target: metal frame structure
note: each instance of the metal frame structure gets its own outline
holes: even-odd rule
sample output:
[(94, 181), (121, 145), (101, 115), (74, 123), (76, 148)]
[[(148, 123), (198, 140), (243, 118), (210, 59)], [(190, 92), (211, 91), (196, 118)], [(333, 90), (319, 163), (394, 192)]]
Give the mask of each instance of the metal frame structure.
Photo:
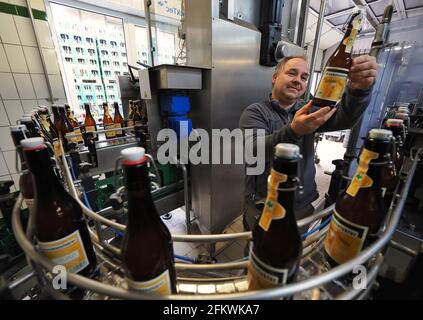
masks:
[[(71, 273), (67, 275), (68, 281), (72, 284), (103, 296), (121, 299), (169, 299), (190, 300), (213, 299), (277, 299), (301, 293), (316, 288), (321, 288), (353, 271), (357, 265), (364, 265), (368, 266), (367, 275), (368, 284), (366, 289), (357, 289), (348, 287), (332, 299), (362, 299), (367, 297), (370, 293), (382, 262), (384, 249), (389, 243), (399, 222), (401, 215), (417, 164), (423, 154), (423, 149), (420, 149), (415, 157), (409, 170), (401, 191), (397, 196), (395, 208), (389, 214), (385, 225), (379, 239), (350, 261), (316, 275), (307, 276), (308, 272), (303, 272), (301, 280), (283, 287), (257, 291), (246, 291), (246, 280), (241, 276), (203, 279), (191, 278), (178, 278), (178, 286), (181, 293), (184, 284), (198, 287), (205, 283), (215, 283), (217, 289), (219, 284), (231, 284), (235, 290), (219, 294), (215, 292), (211, 294), (194, 294), (184, 293), (165, 296), (154, 296), (127, 290), (121, 287), (86, 278), (77, 274)], [(120, 250), (106, 242), (102, 234), (102, 224), (124, 231), (126, 226), (107, 219), (89, 209), (79, 200), (65, 156), (63, 151), (62, 161), (65, 180), (69, 187), (70, 193), (81, 206), (86, 217), (94, 221), (95, 233), (90, 227), (90, 234), (98, 256), (113, 268), (112, 272), (119, 268), (115, 261), (119, 261)], [(24, 251), (35, 271), (39, 280), (53, 296), (59, 299), (67, 299), (64, 295), (50, 287), (54, 265), (47, 258), (39, 254), (31, 241), (31, 234), (25, 234), (20, 219), (20, 209), (23, 199), (21, 194), (13, 209), (12, 224), (14, 233), (17, 241)], [(177, 271), (206, 273), (218, 271), (244, 269), (248, 266), (248, 261), (233, 261), (233, 262), (210, 264), (197, 264), (176, 263), (175, 267)], [(251, 238), (251, 232), (215, 235), (172, 235), (173, 242), (193, 242), (210, 243)], [(315, 234), (305, 239), (303, 243), (303, 258), (300, 269), (307, 271), (307, 262), (316, 263), (308, 258), (319, 250), (329, 227), (325, 227)], [(329, 207), (322, 211), (297, 222), (299, 226), (304, 226), (329, 215), (333, 207)], [(106, 255), (115, 257), (114, 259), (106, 258)]]

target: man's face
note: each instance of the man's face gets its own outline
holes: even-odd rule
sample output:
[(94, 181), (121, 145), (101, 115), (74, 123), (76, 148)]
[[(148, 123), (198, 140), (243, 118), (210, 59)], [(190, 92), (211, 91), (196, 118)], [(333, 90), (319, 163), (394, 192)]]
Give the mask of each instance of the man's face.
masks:
[(303, 95), (306, 90), (308, 78), (309, 78), (309, 66), (307, 62), (302, 59), (298, 58), (294, 58), (286, 62), (285, 65), (280, 69), (278, 74), (274, 74), (272, 80), (273, 87), (272, 94), (273, 98), (285, 103), (294, 103), (299, 97)]

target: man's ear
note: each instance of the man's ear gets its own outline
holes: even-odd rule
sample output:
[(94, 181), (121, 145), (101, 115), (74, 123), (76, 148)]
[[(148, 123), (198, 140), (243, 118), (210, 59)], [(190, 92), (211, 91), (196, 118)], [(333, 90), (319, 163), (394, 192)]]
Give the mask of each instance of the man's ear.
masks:
[(272, 85), (273, 87), (275, 83), (278, 75), (277, 73), (274, 73), (272, 77)]

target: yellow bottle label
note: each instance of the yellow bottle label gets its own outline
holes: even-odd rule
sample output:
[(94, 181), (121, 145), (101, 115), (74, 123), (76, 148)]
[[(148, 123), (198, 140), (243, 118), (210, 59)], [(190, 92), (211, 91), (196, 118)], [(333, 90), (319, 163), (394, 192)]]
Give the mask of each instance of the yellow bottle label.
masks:
[(287, 181), (288, 176), (284, 174), (278, 172), (272, 169), (268, 179), (268, 192), (264, 208), (261, 216), (259, 221), (259, 225), (263, 230), (268, 231), (269, 228), (272, 221), (273, 220), (283, 219), (285, 217), (286, 211), (284, 207), (277, 201), (279, 184)]
[[(116, 137), (116, 132), (114, 131), (108, 131), (110, 132), (106, 132), (105, 134), (107, 138), (112, 138)], [(110, 129), (114, 129), (115, 127), (115, 125), (113, 124), (109, 125), (105, 125), (104, 128), (106, 130)]]
[(315, 96), (316, 98), (336, 102), (340, 100), (342, 96), (347, 80), (349, 70), (346, 68), (326, 67), (322, 78), (320, 82), (317, 90)]
[(250, 260), (248, 266), (248, 286), (249, 290), (259, 290), (263, 289), (272, 288), (285, 285), (287, 281), (288, 273), (288, 269), (283, 269), (275, 268), (267, 264), (262, 261), (255, 255), (253, 250), (250, 250)]
[(82, 139), (81, 131), (79, 127), (78, 128), (74, 127), (74, 134), (80, 134), (75, 138), (77, 143), (83, 142), (83, 137)]
[(147, 281), (134, 281), (126, 277), (126, 281), (128, 285), (128, 288), (134, 290), (142, 292), (150, 293), (158, 295), (167, 295), (171, 294), (171, 283), (170, 279), (169, 270), (167, 270), (155, 278)]
[(95, 126), (89, 126), (85, 128), (87, 129), (86, 130), (87, 134), (89, 132), (93, 132), (94, 134), (93, 133), (94, 138), (97, 137), (97, 133), (95, 133), (96, 131)]
[(345, 39), (344, 39), (343, 43), (346, 47), (345, 52), (350, 53), (351, 53), (358, 31), (357, 29), (352, 29), (350, 36)]
[(61, 239), (55, 241), (49, 242), (38, 242), (38, 246), (43, 253), (49, 260), (58, 265), (63, 265), (66, 267), (67, 271), (76, 273), (84, 269), (89, 263), (82, 241), (79, 231), (77, 230), (71, 234)]
[(54, 151), (57, 158), (60, 158), (62, 155), (62, 153), (59, 140), (54, 140), (53, 143)]
[(35, 200), (34, 198), (25, 198), (24, 201), (28, 209), (30, 215), (33, 214), (34, 210)]
[(370, 228), (356, 224), (349, 221), (340, 216), (335, 209), (325, 241), (324, 246), (326, 253), (335, 261), (339, 264), (341, 264), (353, 258), (358, 255), (362, 248), (367, 235)]
[[(122, 130), (116, 130), (116, 135), (122, 135)], [(115, 128), (118, 129), (118, 128), (122, 128), (121, 124), (119, 123), (117, 124), (115, 124)]]
[(357, 194), (360, 188), (369, 188), (373, 185), (373, 181), (367, 174), (368, 169), (370, 161), (378, 158), (380, 154), (366, 149), (363, 149), (362, 153), (361, 153), (358, 167), (350, 185), (349, 186), (346, 193), (354, 198)]

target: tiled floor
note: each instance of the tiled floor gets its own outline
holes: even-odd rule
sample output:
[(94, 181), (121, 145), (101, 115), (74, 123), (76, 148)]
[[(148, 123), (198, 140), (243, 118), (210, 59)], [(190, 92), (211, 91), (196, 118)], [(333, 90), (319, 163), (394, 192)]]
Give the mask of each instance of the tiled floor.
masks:
[[(318, 143), (317, 151), (321, 162), (316, 167), (317, 172), (316, 177), (316, 181), (320, 195), (318, 200), (313, 204), (316, 204), (324, 199), (324, 195), (328, 188), (330, 181), (330, 176), (323, 173), (325, 170), (330, 172), (334, 170), (334, 165), (330, 162), (335, 159), (342, 159), (345, 151), (341, 143), (334, 142), (324, 139)], [(216, 244), (215, 253), (213, 256), (217, 262), (225, 262), (232, 261), (243, 258), (246, 241), (234, 241), (230, 242), (220, 242)], [(177, 260), (181, 256), (191, 259), (197, 259), (203, 255), (208, 256), (208, 248), (203, 244), (174, 242), (174, 249)], [(164, 221), (168, 227), (172, 234), (178, 234), (176, 235), (186, 234), (185, 211), (181, 208), (172, 211), (172, 218)], [(243, 232), (242, 215), (236, 219), (225, 229), (224, 233), (232, 233)]]

